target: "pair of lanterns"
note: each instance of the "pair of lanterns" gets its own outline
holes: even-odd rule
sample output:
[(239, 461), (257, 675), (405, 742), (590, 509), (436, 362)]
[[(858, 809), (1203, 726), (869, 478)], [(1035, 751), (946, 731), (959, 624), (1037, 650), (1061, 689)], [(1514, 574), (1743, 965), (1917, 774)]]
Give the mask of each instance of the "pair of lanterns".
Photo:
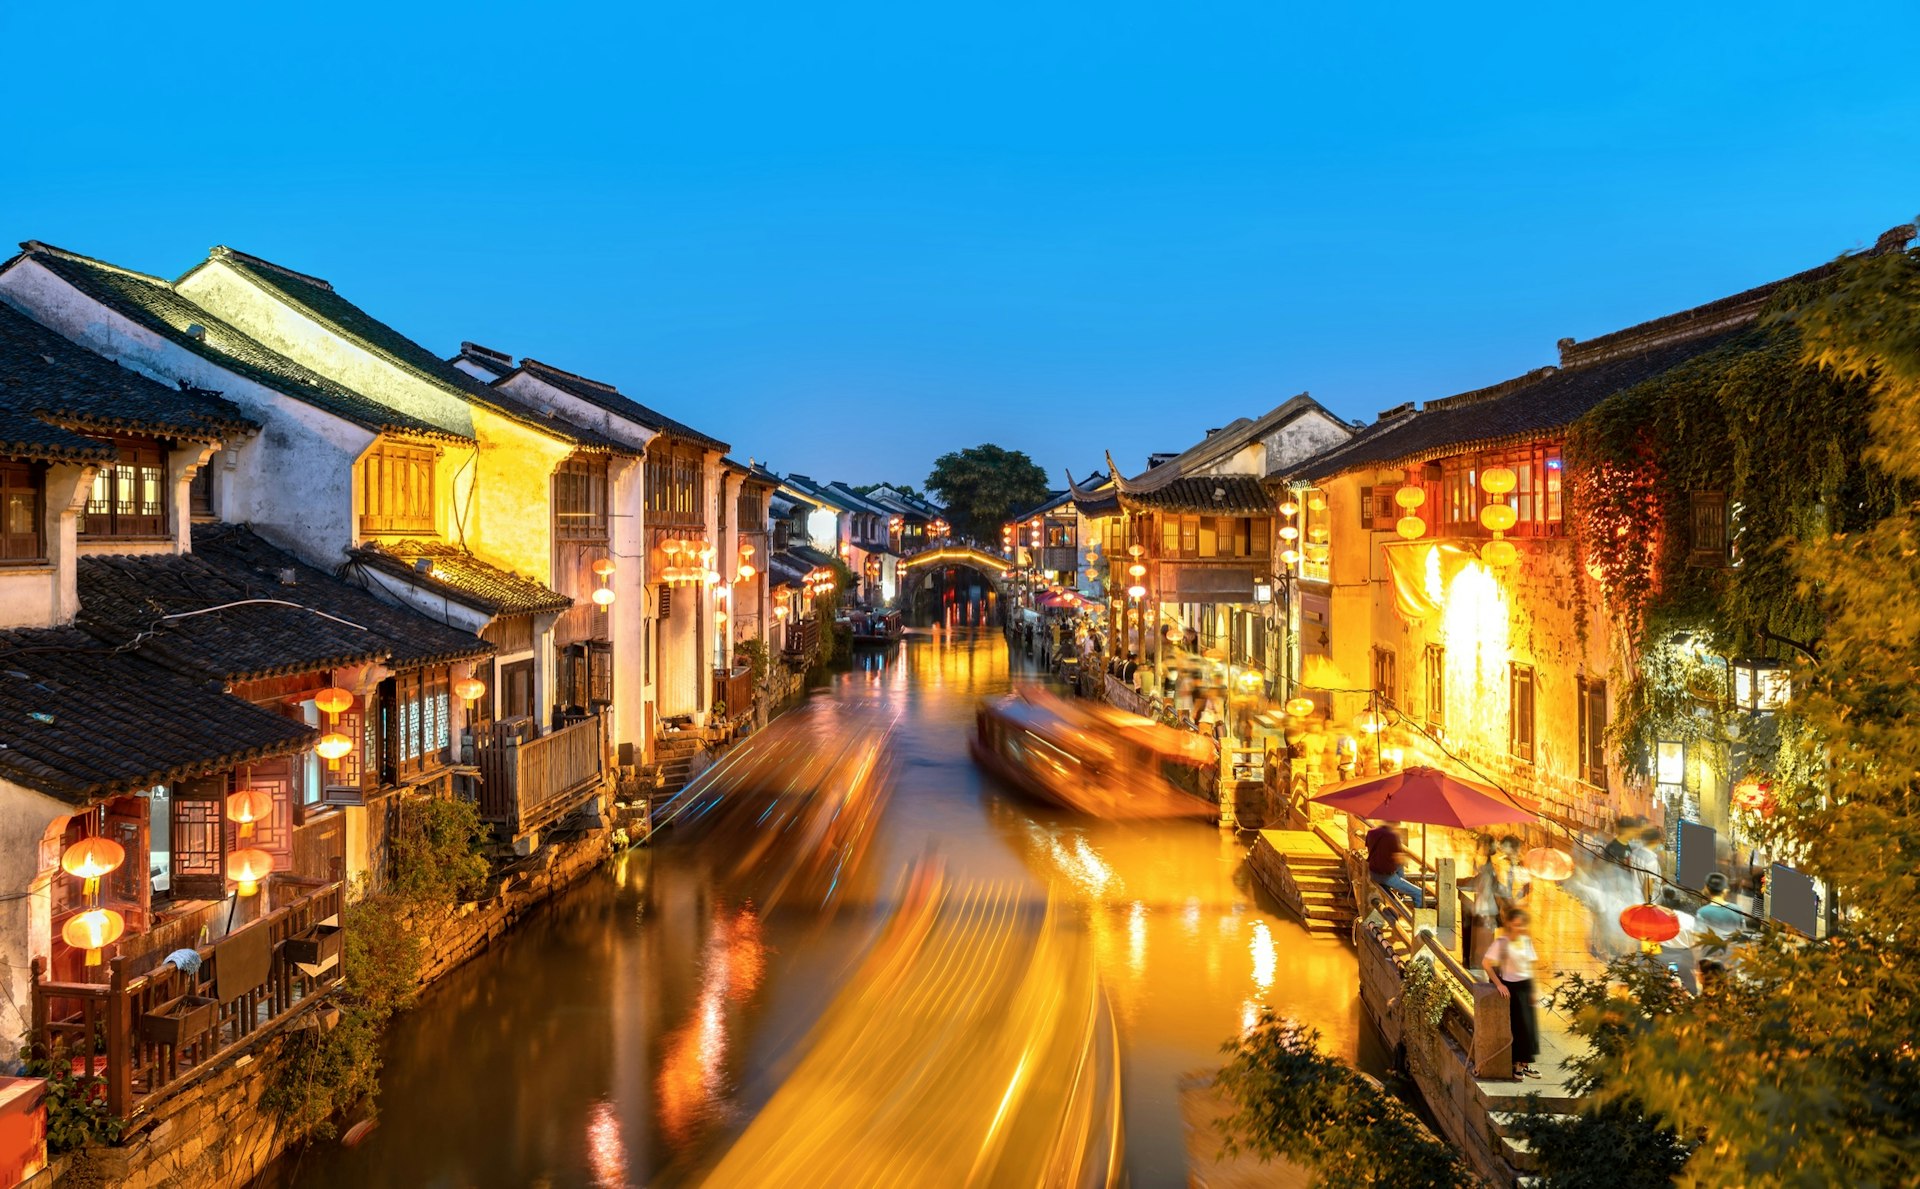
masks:
[(125, 862), (125, 851), (122, 845), (104, 836), (92, 836), (77, 840), (62, 853), (61, 864), (63, 871), (83, 881), (83, 893), (91, 907), (68, 918), (62, 928), (62, 938), (73, 948), (84, 951), (86, 967), (98, 966), (101, 962), (102, 950), (124, 934), (125, 918), (118, 912), (96, 904), (101, 879), (119, 868)]
[(616, 567), (610, 558), (600, 558), (593, 563), (592, 570), (601, 581), (601, 585), (593, 590), (590, 597), (603, 614), (608, 612), (611, 604), (615, 601), (615, 594), (610, 585), (610, 577)]
[(819, 567), (808, 572), (804, 581), (810, 593), (817, 597), (832, 593), (837, 583), (833, 570), (823, 567)]
[(758, 571), (752, 564), (750, 559), (754, 556), (755, 551), (752, 545), (743, 543), (737, 548), (740, 559), (737, 568), (735, 581), (739, 583), (749, 582), (755, 577)]
[[(719, 577), (710, 567), (715, 551), (711, 545), (688, 539), (669, 539), (660, 546), (668, 562), (661, 572), (661, 580), (669, 585), (715, 584)], [(680, 563), (683, 557), (686, 564)]]
[(315, 752), (327, 761), (329, 771), (337, 770), (340, 759), (352, 752), (354, 745), (350, 737), (337, 730), (339, 715), (352, 708), (354, 701), (353, 693), (341, 687), (328, 687), (318, 692), (314, 699), (316, 708), (328, 714), (330, 727), (336, 728), (324, 734), (315, 746)]

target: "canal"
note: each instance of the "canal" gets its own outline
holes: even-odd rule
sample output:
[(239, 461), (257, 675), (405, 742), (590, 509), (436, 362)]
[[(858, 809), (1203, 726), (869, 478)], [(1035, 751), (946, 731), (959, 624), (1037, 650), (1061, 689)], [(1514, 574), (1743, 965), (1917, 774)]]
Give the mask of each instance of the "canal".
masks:
[[(798, 1046), (868, 942), (891, 892), (823, 919), (785, 908), (764, 919), (713, 876), (717, 857), (664, 831), (655, 846), (622, 854), (496, 947), (430, 989), (390, 1035), (377, 1127), (354, 1148), (326, 1142), (281, 1160), (266, 1183), (310, 1189), (622, 1186), (677, 1182), (712, 1159), (768, 1097), (799, 1056)], [(1177, 1086), (1182, 1076), (1218, 1065), (1220, 1047), (1263, 1003), (1322, 1030), (1328, 1050), (1376, 1069), (1380, 1058), (1362, 1046), (1354, 957), (1344, 944), (1311, 938), (1249, 882), (1242, 840), (1202, 823), (1099, 823), (1060, 817), (981, 776), (966, 751), (976, 700), (1038, 677), (1009, 653), (998, 630), (931, 636), (919, 631), (813, 694), (892, 717), (895, 786), (872, 853), (882, 872), (899, 872), (932, 853), (956, 876), (1019, 881), (1041, 896), (1049, 884), (1069, 899), (1091, 941), (1122, 1037), (1127, 1164), (1135, 1187), (1186, 1184), (1186, 1153)]]

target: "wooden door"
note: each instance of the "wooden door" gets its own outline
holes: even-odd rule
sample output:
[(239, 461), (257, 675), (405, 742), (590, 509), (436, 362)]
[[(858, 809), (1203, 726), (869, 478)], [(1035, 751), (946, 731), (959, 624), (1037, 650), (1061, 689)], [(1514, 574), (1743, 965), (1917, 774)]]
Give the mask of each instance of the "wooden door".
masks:
[(277, 759), (253, 764), (230, 774), (232, 782), (229, 792), (250, 788), (267, 792), (272, 797), (273, 809), (265, 820), (254, 823), (252, 835), (246, 839), (239, 838), (240, 823), (226, 822), (226, 844), (228, 852), (251, 848), (267, 851), (274, 856), (276, 870), (288, 870), (291, 860), (294, 805), (298, 802), (296, 757), (282, 757)]
[(122, 913), (128, 933), (144, 932), (149, 926), (151, 894), (149, 804), (143, 796), (118, 797), (105, 806), (103, 835), (121, 845), (126, 854), (122, 866), (102, 881), (103, 905)]

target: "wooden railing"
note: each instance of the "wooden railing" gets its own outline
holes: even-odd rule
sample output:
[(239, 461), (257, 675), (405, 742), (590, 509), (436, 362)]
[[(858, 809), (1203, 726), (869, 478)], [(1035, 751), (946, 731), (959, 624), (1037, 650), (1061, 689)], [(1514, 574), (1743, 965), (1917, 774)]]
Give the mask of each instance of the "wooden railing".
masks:
[(481, 773), (479, 802), (482, 819), (504, 825), (514, 834), (538, 829), (557, 821), (583, 802), (587, 793), (602, 781), (607, 767), (602, 714), (595, 714), (582, 721), (525, 741), (508, 736), (475, 749)]
[(728, 719), (735, 718), (751, 710), (754, 698), (754, 690), (751, 667), (742, 667), (732, 671), (716, 669), (713, 673), (713, 699), (716, 707), (724, 704), (725, 709), (722, 717)]
[(137, 975), (131, 972), (152, 954), (114, 956), (108, 964), (105, 983), (47, 982), (45, 958), (33, 958), (33, 1055), (86, 1081), (85, 1091), (117, 1118), (127, 1121), (196, 1080), (233, 1051), (281, 1028), (290, 1020), (318, 1005), (340, 981), (344, 938), (341, 927), (342, 885), (338, 882), (319, 884), (275, 875), (267, 886), (268, 914), (208, 945), (188, 947), (200, 956), (199, 970), (188, 974), (168, 959)]
[(1144, 716), (1151, 716), (1147, 698), (1142, 693), (1112, 674), (1104, 674), (1106, 699), (1111, 705), (1126, 711)]
[(818, 618), (808, 618), (796, 623), (788, 623), (786, 630), (783, 656), (803, 666), (811, 665), (819, 652), (820, 627)]

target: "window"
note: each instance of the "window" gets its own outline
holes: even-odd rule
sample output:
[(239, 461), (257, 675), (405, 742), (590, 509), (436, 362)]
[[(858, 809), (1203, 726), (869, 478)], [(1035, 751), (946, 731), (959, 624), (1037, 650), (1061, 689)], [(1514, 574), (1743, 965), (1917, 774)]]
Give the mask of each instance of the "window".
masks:
[(112, 440), (120, 452), (117, 461), (98, 470), (78, 523), (78, 532), (85, 537), (163, 537), (167, 530), (166, 467), (165, 451), (157, 440), (122, 438)]
[(657, 447), (648, 453), (644, 474), (649, 519), (656, 524), (698, 525), (704, 523), (704, 467), (698, 451), (662, 449)]
[(1433, 727), (1443, 726), (1445, 721), (1445, 649), (1439, 645), (1428, 645), (1424, 651), (1423, 665), (1426, 722)]
[(1582, 680), (1579, 686), (1578, 720), (1581, 779), (1586, 783), (1602, 789), (1607, 788), (1606, 755), (1604, 741), (1607, 724), (1606, 682)]
[(582, 713), (610, 704), (612, 700), (612, 651), (611, 644), (596, 642), (569, 645), (556, 654), (556, 709), (566, 713)]
[(1713, 567), (1726, 566), (1729, 556), (1729, 536), (1726, 498), (1723, 492), (1694, 492), (1689, 495), (1688, 525), (1689, 529), (1689, 564)]
[[(1272, 521), (1267, 517), (1227, 517), (1187, 514), (1163, 514), (1161, 518), (1161, 557), (1179, 559), (1233, 559), (1268, 556)], [(1063, 545), (1074, 546), (1075, 538), (1069, 524)]]
[(1428, 504), (1417, 510), (1437, 536), (1485, 537), (1487, 533), (1478, 520), (1482, 508), (1493, 500), (1479, 485), (1481, 474), (1490, 467), (1505, 466), (1514, 472), (1515, 488), (1505, 499), (1515, 510), (1517, 520), (1508, 537), (1561, 536), (1564, 513), (1564, 465), (1558, 445), (1541, 445), (1512, 450), (1454, 456), (1426, 466), (1423, 483), (1428, 493)]
[(1076, 527), (1072, 522), (1064, 523), (1049, 520), (1045, 529), (1045, 543), (1047, 548), (1076, 548)]
[(1529, 761), (1534, 760), (1535, 708), (1535, 675), (1532, 666), (1513, 664), (1510, 670), (1510, 706), (1511, 712), (1510, 751), (1515, 757)]
[(1397, 666), (1397, 657), (1392, 649), (1377, 646), (1372, 649), (1372, 689), (1389, 705), (1398, 705)]
[(506, 664), (500, 667), (499, 690), (503, 718), (509, 719), (531, 717), (533, 713), (534, 685), (534, 663), (529, 659)]
[(371, 534), (394, 533), (433, 533), (437, 531), (434, 502), (435, 465), (438, 451), (430, 447), (411, 446), (395, 443), (382, 443), (362, 461), (362, 489), (361, 532)]
[(555, 534), (558, 539), (604, 540), (608, 533), (608, 465), (605, 457), (575, 455), (563, 461), (556, 470), (554, 478), (554, 502)]
[(1372, 530), (1376, 525), (1375, 496), (1376, 487), (1370, 486), (1362, 486), (1359, 493), (1359, 505), (1360, 527), (1367, 530)]
[(42, 534), (42, 505), (44, 486), (44, 469), (38, 465), (8, 462), (0, 464), (0, 562), (30, 562), (42, 560), (45, 555)]
[(445, 761), (450, 741), (450, 670), (445, 666), (397, 674), (383, 684), (381, 706), (382, 753), (385, 769), (397, 778), (424, 772)]

